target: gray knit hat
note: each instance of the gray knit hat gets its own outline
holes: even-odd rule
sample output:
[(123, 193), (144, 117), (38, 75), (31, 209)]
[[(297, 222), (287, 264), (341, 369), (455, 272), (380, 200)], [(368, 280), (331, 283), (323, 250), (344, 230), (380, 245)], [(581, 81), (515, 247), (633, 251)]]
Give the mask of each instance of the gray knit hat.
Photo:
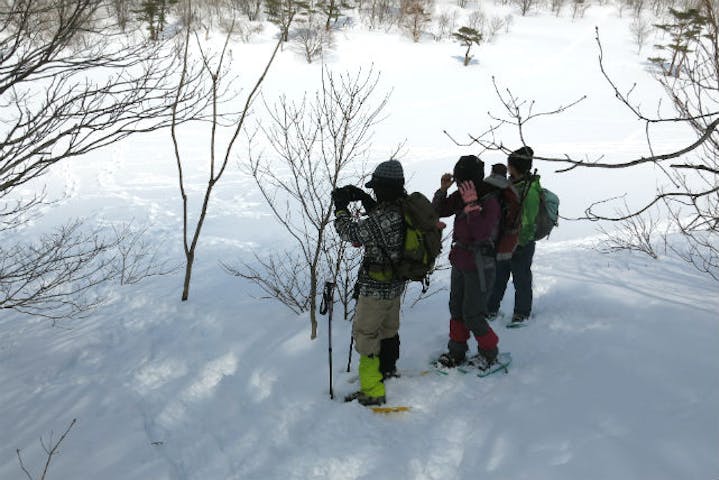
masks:
[(400, 187), (404, 186), (404, 180), (403, 169), (399, 161), (392, 159), (380, 163), (375, 170), (370, 181), (365, 186), (368, 188), (375, 188), (375, 186)]

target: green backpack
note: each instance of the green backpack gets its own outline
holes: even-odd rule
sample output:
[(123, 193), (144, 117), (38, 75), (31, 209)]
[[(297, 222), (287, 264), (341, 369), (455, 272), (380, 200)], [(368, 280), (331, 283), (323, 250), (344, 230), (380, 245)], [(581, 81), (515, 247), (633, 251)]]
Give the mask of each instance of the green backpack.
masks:
[(401, 199), (399, 203), (405, 222), (406, 230), (402, 255), (399, 261), (394, 266), (396, 276), (402, 280), (421, 281), (428, 285), (428, 278), (434, 268), (435, 261), (442, 248), (442, 233), (438, 226), (439, 217), (430, 201), (421, 192), (414, 192)]

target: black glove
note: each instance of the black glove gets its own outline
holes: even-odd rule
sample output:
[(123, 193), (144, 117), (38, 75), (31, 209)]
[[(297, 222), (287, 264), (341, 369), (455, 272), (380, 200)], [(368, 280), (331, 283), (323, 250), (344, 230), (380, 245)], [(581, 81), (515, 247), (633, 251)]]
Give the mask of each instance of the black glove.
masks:
[(361, 201), (364, 209), (368, 212), (374, 209), (376, 205), (376, 201), (365, 191), (353, 185), (349, 185), (344, 187), (349, 193), (350, 201)]
[(352, 199), (350, 198), (350, 194), (347, 189), (347, 187), (342, 187), (334, 189), (331, 195), (336, 211), (345, 210), (347, 209), (348, 205)]

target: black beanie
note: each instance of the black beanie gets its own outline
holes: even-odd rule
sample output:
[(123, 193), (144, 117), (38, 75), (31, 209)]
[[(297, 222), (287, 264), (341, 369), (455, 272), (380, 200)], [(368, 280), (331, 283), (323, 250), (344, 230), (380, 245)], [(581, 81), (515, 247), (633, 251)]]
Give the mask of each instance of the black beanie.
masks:
[(532, 158), (534, 153), (531, 147), (527, 146), (524, 146), (512, 152), (508, 157), (508, 165), (512, 166), (522, 174), (527, 173), (532, 167)]
[(484, 177), (484, 162), (474, 155), (465, 155), (460, 157), (460, 158), (455, 165), (453, 175), (456, 182), (460, 183), (471, 179), (477, 187)]

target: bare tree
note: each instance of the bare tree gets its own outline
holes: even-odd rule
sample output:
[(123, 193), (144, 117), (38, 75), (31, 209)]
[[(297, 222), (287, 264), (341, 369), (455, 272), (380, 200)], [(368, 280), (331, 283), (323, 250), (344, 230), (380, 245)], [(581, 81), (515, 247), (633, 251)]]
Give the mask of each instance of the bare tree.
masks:
[(538, 4), (537, 0), (511, 0), (520, 10), (521, 16), (525, 16)]
[(126, 222), (121, 224), (112, 226), (114, 237), (113, 241), (116, 251), (116, 259), (112, 275), (119, 279), (120, 285), (128, 285), (135, 284), (148, 277), (168, 275), (178, 270), (179, 266), (170, 264), (167, 258), (162, 258), (161, 254), (163, 245), (162, 241), (155, 238), (151, 240), (147, 237), (147, 227), (136, 227), (133, 222)]
[(583, 18), (587, 10), (590, 6), (590, 2), (586, 0), (572, 0), (572, 18), (575, 19), (579, 18)]
[(550, 4), (551, 10), (557, 17), (560, 15), (561, 11), (564, 6), (566, 2), (566, 0), (550, 0)]
[(401, 0), (401, 25), (408, 33), (414, 42), (419, 42), (424, 31), (430, 23), (432, 18), (433, 0)]
[[(271, 254), (259, 265), (263, 272), (247, 264), (234, 270), (240, 275), (257, 283), (285, 304), (300, 311), (309, 311), (311, 323), (311, 339), (317, 336), (317, 322), (316, 318), (318, 289), (323, 276), (336, 279), (339, 251), (336, 235), (330, 227), (332, 215), (330, 193), (339, 183), (347, 181), (349, 168), (363, 162), (367, 155), (372, 132), (387, 101), (387, 95), (375, 106), (371, 103), (379, 78), (373, 71), (360, 72), (355, 75), (336, 75), (330, 72), (323, 72), (322, 89), (311, 98), (295, 103), (282, 96), (274, 106), (266, 105), (271, 121), (260, 126), (276, 156), (270, 160), (260, 156), (252, 159), (249, 169), (260, 191), (275, 217), (292, 239), (295, 249), (281, 254)], [(278, 268), (290, 264), (295, 275), (283, 276)]]
[(46, 444), (45, 440), (41, 438), (41, 444), (47, 456), (43, 469), (39, 476), (35, 479), (25, 465), (22, 458), (20, 449), (16, 449), (16, 454), (21, 469), (25, 475), (29, 480), (45, 480), (47, 476), (50, 464), (53, 458), (59, 451), (60, 446), (70, 432), (70, 431), (77, 422), (77, 419), (73, 419), (67, 428), (55, 443), (52, 438), (53, 432), (50, 433), (49, 443)]
[(324, 50), (331, 45), (331, 32), (325, 22), (327, 18), (323, 16), (318, 6), (313, 3), (307, 3), (303, 9), (299, 13), (295, 22), (294, 39), (306, 61), (310, 63), (322, 54)]
[[(192, 35), (187, 27), (182, 56), (183, 68), (175, 98), (172, 103), (173, 119), (170, 130), (178, 172), (179, 187), (182, 200), (183, 224), (183, 245), (185, 256), (185, 272), (181, 300), (186, 301), (189, 297), (189, 293), (193, 267), (200, 236), (205, 222), (213, 190), (224, 174), (231, 158), (236, 141), (243, 129), (253, 101), (257, 94), (282, 43), (280, 38), (271, 54), (264, 68), (246, 97), (243, 109), (238, 113), (224, 112), (220, 109), (232, 98), (228, 89), (233, 80), (228, 75), (229, 54), (228, 50), (232, 29), (226, 35), (221, 51), (214, 57), (204, 50), (202, 41), (195, 33), (194, 44), (198, 53), (202, 79), (209, 84), (209, 96), (211, 103), (209, 118), (209, 135), (210, 145), (207, 183), (205, 187), (199, 212), (196, 219), (192, 221), (190, 217), (190, 208), (185, 175), (185, 159), (181, 153), (178, 131), (179, 117), (174, 117), (185, 108), (183, 99), (185, 92), (191, 85), (188, 81), (192, 76), (194, 65), (190, 51)], [(218, 145), (219, 141), (217, 132), (224, 128), (230, 132), (230, 139), (221, 149)]]
[[(631, 100), (635, 85), (623, 92), (606, 70), (603, 50), (598, 31), (596, 39), (599, 50), (599, 65), (602, 74), (613, 90), (615, 97), (637, 118), (644, 123), (648, 154), (639, 158), (612, 162), (601, 157), (577, 159), (569, 155), (561, 157), (537, 156), (537, 160), (567, 164), (557, 172), (568, 172), (578, 168), (613, 169), (628, 169), (644, 165), (655, 165), (667, 186), (658, 188), (655, 195), (630, 211), (619, 215), (601, 212), (600, 207), (612, 204), (606, 201), (596, 202), (588, 207), (583, 218), (594, 221), (620, 222), (643, 215), (651, 209), (662, 208), (666, 219), (673, 221), (676, 228), (687, 239), (688, 249), (684, 258), (703, 271), (719, 279), (719, 134), (716, 130), (719, 126), (719, 27), (717, 7), (712, 0), (699, 0), (700, 14), (707, 19), (703, 24), (701, 35), (694, 36), (679, 71), (659, 70), (657, 79), (671, 101), (675, 114), (671, 116), (662, 115), (660, 108), (655, 115), (648, 114)], [(685, 146), (667, 153), (656, 152), (653, 145), (653, 126), (677, 125), (681, 128), (691, 127), (695, 135)], [(480, 135), (470, 136), (472, 143), (477, 143), (489, 149), (507, 150), (497, 139), (497, 130), (506, 123), (519, 128), (520, 138), (524, 141), (523, 128), (526, 124), (524, 112), (508, 109), (510, 119), (495, 119), (494, 125)], [(509, 107), (517, 103), (509, 101)]]
[(289, 39), (289, 32), (295, 18), (302, 8), (302, 2), (295, 0), (265, 0), (265, 12), (269, 21), (277, 25), (280, 30), (280, 38), (286, 43)]
[(651, 25), (643, 15), (639, 14), (632, 22), (629, 27), (634, 41), (637, 47), (637, 54), (640, 54), (648, 38), (652, 31)]
[[(12, 234), (28, 220), (41, 214), (40, 207), (50, 203), (42, 187), (42, 176), (57, 165), (122, 140), (135, 133), (157, 130), (170, 124), (173, 112), (167, 101), (175, 89), (171, 79), (180, 66), (172, 49), (162, 44), (133, 43), (105, 14), (110, 11), (108, 2), (99, 0), (71, 0), (63, 1), (5, 1), (0, 8), (0, 157), (0, 308), (56, 319), (81, 314), (96, 305), (96, 299), (89, 291), (112, 276), (107, 271), (112, 262), (110, 250), (114, 242), (103, 237), (97, 229), (84, 227), (83, 221), (72, 221), (30, 244)], [(204, 100), (192, 87), (183, 92), (184, 108), (176, 113), (178, 123), (194, 116)], [(30, 198), (20, 190), (32, 186), (38, 192)]]

